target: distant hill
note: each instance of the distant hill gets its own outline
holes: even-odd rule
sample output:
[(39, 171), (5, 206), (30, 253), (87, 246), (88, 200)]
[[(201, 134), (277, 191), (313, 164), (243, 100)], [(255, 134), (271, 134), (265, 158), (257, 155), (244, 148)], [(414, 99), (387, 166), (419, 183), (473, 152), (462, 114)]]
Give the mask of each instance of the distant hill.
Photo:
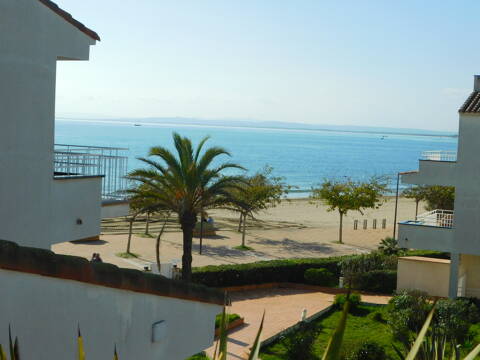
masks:
[(318, 125), (302, 123), (298, 123), (274, 121), (262, 121), (234, 119), (203, 119), (176, 117), (172, 118), (106, 118), (100, 119), (88, 118), (58, 117), (59, 120), (66, 120), (87, 121), (91, 122), (98, 121), (102, 121), (139, 124), (157, 124), (172, 125), (176, 124), (181, 125), (210, 126), (233, 127), (258, 128), (271, 128), (280, 129), (303, 130), (330, 131), (384, 134), (411, 135), (457, 137), (457, 133), (430, 130), (401, 128), (396, 128), (363, 126), (333, 125), (324, 124)]

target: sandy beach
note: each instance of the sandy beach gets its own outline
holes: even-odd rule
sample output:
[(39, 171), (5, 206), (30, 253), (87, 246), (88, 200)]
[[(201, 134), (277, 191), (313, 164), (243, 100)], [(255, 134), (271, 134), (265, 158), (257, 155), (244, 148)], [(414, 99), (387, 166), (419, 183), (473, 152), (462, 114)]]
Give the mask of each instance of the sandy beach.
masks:
[[(221, 210), (214, 210), (208, 214), (214, 218), (217, 229), (217, 236), (203, 238), (203, 254), (199, 255), (199, 239), (194, 237), (193, 256), (193, 266), (244, 263), (265, 260), (305, 257), (323, 257), (367, 252), (377, 248), (379, 242), (382, 238), (392, 235), (395, 203), (395, 198), (386, 198), (386, 202), (380, 208), (366, 211), (363, 215), (358, 212), (350, 212), (344, 220), (343, 235), (343, 244), (338, 244), (338, 233), (339, 217), (337, 212), (328, 212), (325, 205), (316, 206), (305, 199), (286, 200), (276, 207), (256, 215), (256, 219), (247, 221), (246, 245), (254, 249), (249, 251), (235, 249), (241, 242), (241, 234), (237, 231), (238, 214)], [(150, 226), (151, 238), (145, 235), (145, 218), (141, 217), (135, 224), (131, 245), (131, 252), (137, 254), (138, 258), (125, 259), (115, 255), (126, 251), (128, 228), (125, 218), (107, 219), (102, 222), (102, 233), (99, 241), (83, 242), (69, 242), (53, 245), (53, 252), (80, 256), (90, 259), (93, 252), (100, 253), (103, 261), (130, 268), (143, 268), (144, 265), (155, 261), (155, 238), (163, 222), (161, 218), (154, 218)], [(162, 239), (160, 251), (162, 263), (173, 262), (181, 263), (182, 247), (182, 234), (175, 217), (171, 217)], [(400, 198), (398, 209), (398, 221), (415, 218), (415, 202), (409, 199)], [(372, 229), (373, 219), (377, 219), (377, 229)], [(358, 229), (354, 231), (354, 220), (358, 220)], [(386, 228), (382, 229), (382, 219), (386, 219)], [(363, 229), (363, 220), (367, 220), (367, 230)], [(422, 203), (418, 212), (423, 212)]]

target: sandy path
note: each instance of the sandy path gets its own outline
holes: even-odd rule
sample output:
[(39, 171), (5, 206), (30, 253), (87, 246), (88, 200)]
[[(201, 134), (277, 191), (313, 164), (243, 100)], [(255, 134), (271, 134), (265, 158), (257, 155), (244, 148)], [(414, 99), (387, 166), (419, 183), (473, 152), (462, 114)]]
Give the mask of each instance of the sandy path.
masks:
[[(338, 214), (334, 212), (327, 212), (325, 206), (314, 206), (306, 200), (294, 200), (280, 204), (279, 206), (257, 216), (258, 220), (249, 222), (247, 228), (247, 245), (252, 247), (254, 251), (242, 251), (233, 248), (241, 244), (241, 236), (236, 230), (237, 215), (224, 211), (213, 211), (209, 214), (214, 218), (219, 229), (217, 236), (204, 239), (203, 255), (199, 255), (198, 239), (194, 239), (193, 266), (216, 264), (243, 263), (264, 260), (299, 257), (323, 257), (365, 252), (376, 248), (381, 239), (392, 234), (392, 228), (394, 213), (394, 199), (390, 199), (379, 209), (367, 211), (363, 216), (357, 212), (351, 212), (344, 220), (344, 244), (338, 244)], [(144, 231), (143, 224), (139, 223), (135, 230), (136, 234), (132, 238), (132, 252), (140, 255), (140, 259), (122, 259), (114, 254), (125, 252), (127, 239), (125, 222), (111, 227), (109, 223), (105, 223), (100, 241), (80, 243), (63, 243), (52, 246), (56, 253), (71, 254), (90, 258), (93, 252), (100, 253), (104, 261), (123, 267), (140, 267), (145, 263), (155, 261), (155, 239), (139, 236)], [(162, 239), (161, 250), (162, 262), (180, 261), (182, 252), (182, 235), (173, 219)], [(414, 218), (415, 206), (413, 201), (400, 198), (398, 221)], [(151, 225), (151, 232), (154, 236), (161, 223), (157, 222)], [(384, 217), (387, 221), (387, 229), (381, 229), (381, 221)], [(359, 220), (359, 230), (353, 230), (353, 223), (355, 219)], [(368, 230), (362, 230), (363, 219), (368, 220)], [(372, 219), (377, 219), (377, 229), (372, 229)]]

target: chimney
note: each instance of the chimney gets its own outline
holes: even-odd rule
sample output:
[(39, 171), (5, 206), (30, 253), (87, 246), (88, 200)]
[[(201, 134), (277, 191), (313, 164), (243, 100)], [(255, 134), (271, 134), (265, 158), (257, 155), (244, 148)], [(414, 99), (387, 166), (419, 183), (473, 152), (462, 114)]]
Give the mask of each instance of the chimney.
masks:
[(479, 92), (480, 90), (480, 75), (474, 75), (474, 91)]

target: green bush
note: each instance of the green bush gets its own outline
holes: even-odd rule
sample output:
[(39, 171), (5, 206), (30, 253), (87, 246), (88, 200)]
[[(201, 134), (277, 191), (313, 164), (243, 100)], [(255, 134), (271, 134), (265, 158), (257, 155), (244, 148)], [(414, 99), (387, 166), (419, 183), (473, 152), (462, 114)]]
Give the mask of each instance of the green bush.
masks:
[(394, 338), (408, 347), (414, 337), (421, 329), (432, 306), (426, 293), (418, 291), (403, 291), (390, 299), (387, 309), (387, 320), (392, 330)]
[(453, 300), (449, 299), (439, 300), (437, 304), (433, 321), (433, 326), (437, 331), (446, 336), (448, 340), (461, 344), (465, 341), (472, 323), (476, 323), (480, 321), (480, 313), (476, 305), (471, 301), (467, 299), (457, 299)]
[[(226, 314), (227, 318), (227, 325), (231, 323), (236, 320), (241, 318), (240, 315), (236, 314)], [(218, 314), (217, 316), (216, 314), (215, 324), (215, 328), (219, 328), (221, 323), (222, 314)]]
[(361, 344), (357, 349), (353, 351), (348, 355), (347, 354), (346, 360), (383, 360), (387, 359), (387, 355), (384, 348), (375, 342), (371, 341), (368, 341)]
[(309, 284), (315, 285), (326, 286), (335, 286), (337, 282), (337, 278), (331, 272), (324, 268), (312, 268), (305, 271), (304, 276), (305, 281)]
[(307, 269), (314, 268), (325, 268), (337, 277), (340, 276), (340, 268), (338, 264), (344, 257), (315, 258), (297, 259), (292, 259), (265, 261), (243, 264), (208, 266), (193, 269), (192, 281), (201, 284), (212, 287), (221, 287), (236, 286), (277, 282), (281, 282), (304, 283), (304, 274)]
[[(224, 287), (279, 282), (304, 283), (304, 274), (307, 269), (314, 268), (324, 268), (331, 272), (335, 277), (341, 276), (341, 267), (340, 262), (344, 263), (348, 259), (363, 257), (361, 261), (365, 262), (365, 255), (352, 255), (348, 256), (321, 258), (307, 258), (276, 260), (255, 262), (254, 263), (198, 267), (193, 269), (192, 281), (201, 284), (212, 287)], [(387, 264), (385, 257), (374, 255), (366, 261), (377, 264), (368, 270), (395, 270), (396, 266), (391, 265), (395, 257), (389, 257), (390, 264), (388, 269), (382, 266)], [(408, 251), (402, 256), (421, 256), (441, 258), (448, 258), (448, 254), (434, 251), (414, 250), (416, 251)]]
[(292, 359), (313, 360), (317, 359), (314, 354), (314, 344), (316, 340), (320, 330), (316, 328), (315, 323), (302, 323), (299, 329), (292, 334), (288, 336), (283, 338), (284, 343), (286, 350), (286, 354), (288, 359)]
[(395, 291), (397, 283), (397, 272), (393, 270), (375, 270), (363, 273), (356, 276), (354, 280), (353, 287), (358, 290), (368, 291), (373, 292), (385, 294), (391, 294)]
[[(358, 306), (361, 302), (361, 295), (357, 293), (351, 293), (349, 298), (350, 302), (350, 309), (354, 309), (358, 307)], [(334, 304), (338, 309), (342, 309), (347, 299), (347, 294), (337, 294), (334, 299)]]

